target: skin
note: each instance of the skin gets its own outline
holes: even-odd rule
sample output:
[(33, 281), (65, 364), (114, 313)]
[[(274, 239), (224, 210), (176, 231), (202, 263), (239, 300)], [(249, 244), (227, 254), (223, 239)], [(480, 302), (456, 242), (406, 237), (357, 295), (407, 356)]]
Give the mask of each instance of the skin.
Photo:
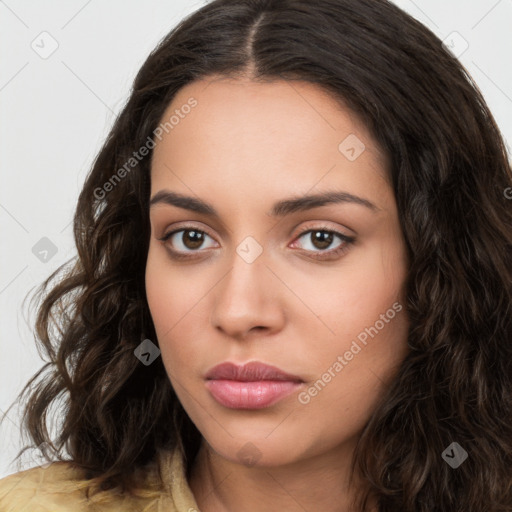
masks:
[[(349, 511), (354, 488), (348, 485), (350, 458), (358, 437), (406, 355), (408, 326), (403, 290), (408, 262), (393, 192), (388, 180), (388, 160), (359, 119), (316, 85), (305, 82), (254, 83), (248, 80), (214, 76), (187, 85), (178, 92), (162, 119), (166, 120), (193, 96), (198, 104), (156, 144), (152, 157), (151, 196), (164, 189), (196, 197), (211, 204), (220, 213), (218, 218), (160, 202), (150, 207), (151, 237), (146, 270), (147, 297), (165, 368), (183, 406), (204, 438), (188, 482), (202, 512), (285, 510)], [(303, 378), (301, 388), (273, 406), (257, 410), (233, 410), (217, 403), (206, 388), (204, 377), (209, 369), (224, 361), (238, 362), (261, 361)], [(278, 200), (341, 189), (372, 202), (376, 210), (354, 203), (332, 203), (277, 218), (268, 214)], [(338, 373), (332, 367), (365, 328), (373, 325), (397, 302), (403, 307), (364, 346)], [(331, 243), (319, 244), (306, 229), (334, 230), (356, 239), (339, 256), (332, 253), (345, 243), (335, 235)], [(262, 253), (250, 264), (235, 251), (249, 235), (260, 245)], [(353, 162), (337, 147), (352, 133), (366, 146)], [(298, 399), (326, 373), (331, 367), (331, 379), (307, 404)], [(164, 242), (158, 239), (178, 228), (205, 231), (202, 245), (183, 231)], [(170, 248), (187, 255), (190, 259), (172, 260)], [(318, 260), (314, 256), (331, 252), (330, 259)], [(238, 451), (254, 456), (249, 464)]]

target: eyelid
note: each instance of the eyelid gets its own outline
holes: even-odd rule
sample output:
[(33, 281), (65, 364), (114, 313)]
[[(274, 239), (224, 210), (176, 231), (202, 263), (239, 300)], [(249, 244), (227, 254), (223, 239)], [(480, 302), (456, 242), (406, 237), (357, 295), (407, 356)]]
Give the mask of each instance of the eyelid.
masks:
[[(294, 237), (294, 239), (301, 236), (310, 231), (327, 231), (332, 232), (348, 239), (354, 239), (355, 232), (348, 228), (339, 228), (329, 224), (328, 221), (318, 220), (312, 220), (314, 221), (309, 221), (300, 224), (301, 228)], [(349, 232), (344, 232), (343, 229), (347, 231)]]
[(180, 231), (196, 230), (197, 231), (203, 232), (211, 238), (216, 241), (215, 237), (210, 233), (208, 228), (203, 227), (203, 225), (199, 226), (194, 225), (192, 222), (183, 221), (182, 223), (173, 224), (171, 231), (164, 230), (164, 234), (158, 240), (166, 239), (177, 232)]

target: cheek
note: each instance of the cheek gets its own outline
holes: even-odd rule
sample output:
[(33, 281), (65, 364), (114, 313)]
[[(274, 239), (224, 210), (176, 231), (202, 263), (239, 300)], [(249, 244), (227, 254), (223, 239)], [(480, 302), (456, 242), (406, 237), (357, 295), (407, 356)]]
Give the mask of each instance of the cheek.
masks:
[[(328, 275), (320, 288), (313, 286), (314, 280), (310, 281), (310, 286), (305, 292), (311, 307), (331, 331), (314, 345), (314, 363), (317, 377), (326, 382), (329, 390), (321, 391), (325, 398), (340, 400), (341, 403), (350, 403), (353, 408), (368, 406), (361, 398), (366, 392), (369, 398), (379, 391), (382, 385), (390, 381), (407, 353), (408, 320), (406, 315), (403, 285), (406, 274), (406, 264), (399, 251), (376, 247), (371, 250), (362, 251), (354, 261), (347, 259), (345, 264)], [(321, 382), (318, 387), (323, 389)]]
[(323, 432), (323, 441), (328, 446), (336, 444), (343, 433), (348, 434), (360, 431), (374, 410), (386, 389), (391, 383), (408, 351), (407, 339), (408, 323), (403, 302), (398, 300), (384, 288), (380, 294), (374, 289), (364, 300), (358, 299), (349, 304), (346, 295), (335, 305), (330, 305), (331, 321), (336, 335), (330, 337), (331, 342), (325, 343), (326, 338), (318, 339), (313, 348), (310, 344), (308, 357), (315, 375), (299, 398), (308, 416), (308, 427), (311, 432)]
[(175, 284), (170, 276), (167, 266), (157, 250), (150, 246), (146, 267), (145, 283), (146, 285), (146, 294), (149, 308), (157, 333), (162, 332), (165, 328), (170, 329), (172, 320), (169, 315), (174, 309), (176, 299)]
[(350, 340), (377, 322), (380, 331), (383, 325), (380, 317), (390, 310), (384, 321), (391, 317), (390, 322), (383, 331), (393, 330), (392, 324), (397, 324), (394, 319), (397, 308), (389, 310), (398, 301), (403, 307), (403, 286), (406, 275), (406, 268), (399, 247), (395, 250), (376, 245), (374, 247), (361, 249), (357, 254), (349, 255), (339, 267), (322, 274), (318, 273), (305, 279), (302, 293), (311, 309), (318, 315), (331, 332), (328, 338), (335, 344), (343, 340)]
[[(204, 272), (200, 273), (191, 266), (174, 270), (165, 251), (150, 248), (146, 268), (146, 292), (148, 304), (160, 347), (163, 363), (170, 375), (180, 375), (193, 362), (200, 351), (201, 330), (204, 338), (204, 319), (207, 314), (205, 297), (212, 286)], [(201, 324), (199, 318), (203, 319)]]
[(192, 267), (175, 269), (165, 252), (159, 248), (154, 246), (149, 249), (145, 277), (146, 285), (146, 293), (149, 307), (157, 332), (162, 334), (169, 332), (180, 319), (186, 320), (185, 316), (192, 312), (200, 301), (205, 292), (206, 284), (202, 285), (197, 273), (193, 271)]

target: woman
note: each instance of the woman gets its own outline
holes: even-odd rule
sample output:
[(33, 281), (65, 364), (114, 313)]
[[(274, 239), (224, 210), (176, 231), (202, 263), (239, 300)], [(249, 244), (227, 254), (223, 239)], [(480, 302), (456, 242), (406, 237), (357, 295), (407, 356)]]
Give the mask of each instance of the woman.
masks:
[[(180, 23), (149, 57), (135, 79), (133, 91), (96, 160), (79, 197), (74, 226), (78, 256), (74, 264), (47, 279), (37, 321), (37, 335), (52, 361), (26, 385), (36, 384), (27, 400), (25, 425), (34, 442), (59, 461), (12, 475), (0, 481), (0, 510), (162, 510), (214, 512), (231, 510), (426, 511), (512, 511), (512, 209), (507, 193), (512, 185), (512, 172), (500, 132), (481, 95), (463, 68), (430, 31), (386, 0), (215, 0)], [(45, 429), (45, 413), (62, 393), (68, 402), (58, 439), (51, 439)]]

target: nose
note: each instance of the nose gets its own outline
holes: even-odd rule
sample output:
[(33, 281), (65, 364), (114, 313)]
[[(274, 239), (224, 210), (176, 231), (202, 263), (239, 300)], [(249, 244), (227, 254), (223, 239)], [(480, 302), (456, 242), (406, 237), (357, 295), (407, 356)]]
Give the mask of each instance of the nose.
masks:
[(285, 321), (284, 306), (283, 301), (285, 296), (283, 284), (268, 267), (263, 253), (255, 261), (248, 263), (235, 252), (232, 262), (232, 267), (215, 288), (213, 309), (211, 316), (211, 324), (218, 330), (230, 337), (242, 340), (256, 332), (260, 337), (263, 332), (270, 334), (282, 329)]

